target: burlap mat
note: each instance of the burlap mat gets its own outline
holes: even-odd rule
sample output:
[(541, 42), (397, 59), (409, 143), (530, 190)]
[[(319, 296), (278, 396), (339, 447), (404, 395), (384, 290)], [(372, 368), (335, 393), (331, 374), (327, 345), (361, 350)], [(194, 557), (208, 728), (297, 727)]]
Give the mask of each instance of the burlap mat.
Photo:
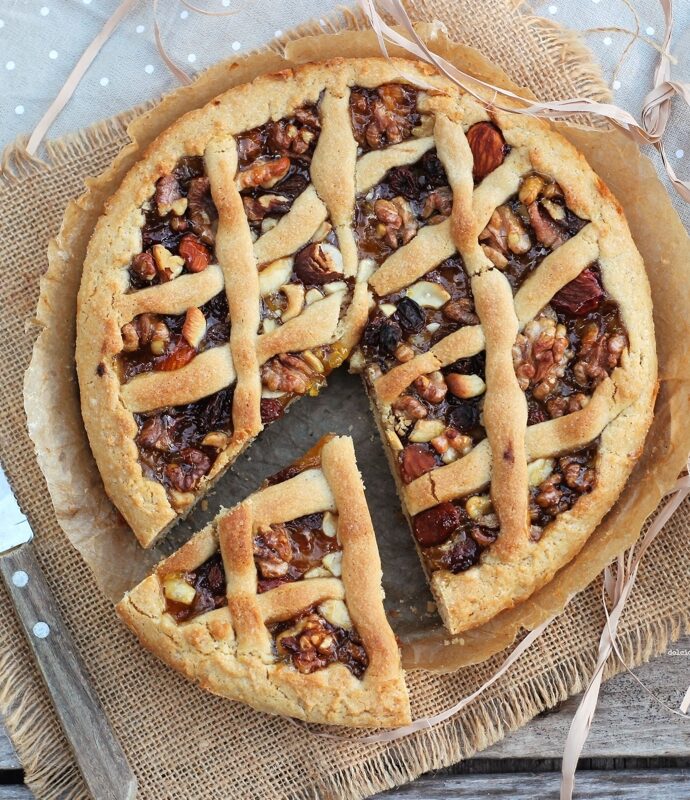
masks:
[[(453, 763), (491, 744), (541, 711), (583, 688), (596, 660), (596, 644), (604, 619), (598, 584), (574, 599), (564, 614), (506, 676), (461, 715), (444, 725), (388, 746), (366, 746), (317, 738), (302, 727), (205, 694), (145, 653), (119, 624), (109, 603), (98, 593), (90, 573), (59, 529), (26, 432), (21, 399), (23, 373), (29, 361), (33, 338), (27, 325), (32, 316), (45, 263), (45, 243), (58, 229), (66, 202), (81, 193), (85, 177), (103, 171), (127, 139), (125, 127), (133, 111), (48, 146), (48, 162), (31, 161), (18, 146), (6, 154), (0, 181), (2, 212), (0, 219), (0, 320), (4, 350), (0, 365), (0, 456), (17, 495), (39, 536), (34, 547), (91, 674), (98, 693), (138, 777), (142, 798), (359, 798), (409, 780), (423, 772)], [(434, 10), (457, 39), (479, 48), (542, 98), (582, 94), (603, 97), (606, 91), (587, 53), (573, 36), (510, 11), (502, 0), (450, 0)], [(4, 592), (0, 589), (0, 708), (26, 771), (26, 781), (39, 799), (87, 796)], [(621, 627), (621, 649), (629, 665), (639, 664), (665, 649), (690, 624), (690, 586), (687, 553), (690, 548), (690, 502), (683, 505), (648, 555)], [(416, 671), (409, 676), (415, 716), (428, 714), (471, 692), (502, 661), (500, 657), (445, 677)], [(431, 3), (416, 4), (421, 18), (432, 19)], [(350, 17), (332, 22), (334, 28), (355, 24)]]

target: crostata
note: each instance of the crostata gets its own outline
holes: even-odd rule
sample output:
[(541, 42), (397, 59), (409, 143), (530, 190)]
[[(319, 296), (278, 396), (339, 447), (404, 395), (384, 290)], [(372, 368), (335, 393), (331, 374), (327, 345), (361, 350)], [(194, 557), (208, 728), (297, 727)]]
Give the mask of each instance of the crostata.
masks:
[(656, 362), (650, 293), (644, 269), (619, 204), (577, 151), (541, 120), (493, 109), (417, 61), (373, 59), (336, 59), (257, 78), (183, 117), (159, 137), (125, 178), (96, 227), (87, 254), (79, 300), (77, 359), (84, 420), (106, 490), (145, 548), (189, 510), (249, 443), (299, 396), (319, 394), (328, 373), (349, 358), (350, 369), (361, 372), (422, 561), (444, 622), (452, 634), (478, 626), (529, 596), (574, 557), (618, 496), (639, 454), (650, 423), (656, 389)]

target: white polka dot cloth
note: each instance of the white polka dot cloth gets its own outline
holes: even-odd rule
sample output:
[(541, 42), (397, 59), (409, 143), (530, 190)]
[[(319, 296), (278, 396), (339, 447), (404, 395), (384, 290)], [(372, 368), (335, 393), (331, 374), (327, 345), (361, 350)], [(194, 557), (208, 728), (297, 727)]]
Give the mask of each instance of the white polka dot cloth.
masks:
[[(121, 0), (0, 0), (0, 146), (5, 146), (19, 134), (31, 131), (56, 95), (81, 54), (119, 4)], [(159, 4), (160, 33), (171, 57), (191, 75), (224, 57), (253, 49), (301, 22), (329, 14), (339, 6), (355, 4), (334, 0), (195, 0), (196, 4), (210, 11), (238, 10), (229, 17), (204, 16), (187, 9), (179, 0), (165, 0)], [(123, 21), (95, 59), (71, 100), (47, 135), (55, 138), (166, 92), (179, 84), (160, 59), (154, 40), (151, 2), (142, 0)], [(622, 0), (532, 0), (535, 13), (576, 30), (601, 29), (586, 35), (586, 41), (601, 62), (602, 72), (611, 87), (616, 103), (638, 116), (645, 95), (652, 83), (657, 54), (651, 43), (661, 44), (663, 34), (663, 17), (658, 0), (631, 0), (639, 16), (639, 32), (644, 40), (636, 42), (624, 58), (624, 50), (631, 37), (612, 28), (636, 29), (636, 19)], [(666, 152), (679, 177), (690, 177), (690, 112), (676, 101), (673, 119), (666, 136)], [(690, 0), (675, 0), (676, 23), (672, 51), (679, 61), (673, 68), (673, 78), (690, 82)], [(677, 209), (690, 230), (690, 206), (670, 191)]]

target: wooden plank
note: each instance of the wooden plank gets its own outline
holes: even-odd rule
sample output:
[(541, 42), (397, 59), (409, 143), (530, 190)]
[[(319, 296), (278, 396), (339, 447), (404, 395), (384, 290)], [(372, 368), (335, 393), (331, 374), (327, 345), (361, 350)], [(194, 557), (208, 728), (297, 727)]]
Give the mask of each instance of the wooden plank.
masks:
[(34, 797), (27, 787), (16, 785), (0, 785), (0, 800), (34, 800)]
[[(486, 797), (495, 800), (533, 800), (540, 797), (554, 798), (558, 796), (560, 773), (510, 773), (499, 775), (446, 775), (426, 776), (413, 783), (375, 796), (376, 800), (475, 800)], [(690, 794), (690, 770), (608, 771), (581, 772), (577, 774), (575, 796), (580, 800), (651, 800), (686, 800)]]
[[(651, 699), (628, 673), (622, 673), (603, 685), (593, 725), (583, 751), (583, 757), (595, 758), (632, 757), (690, 757), (690, 717), (684, 719), (670, 713)], [(553, 710), (539, 715), (523, 728), (508, 735), (504, 740), (476, 755), (474, 759), (541, 759), (560, 758), (572, 719), (579, 703), (579, 696), (569, 699)], [(679, 654), (664, 655), (636, 669), (635, 673), (652, 692), (671, 707), (677, 710), (690, 683), (690, 636), (686, 636), (668, 649)]]
[(11, 770), (20, 770), (21, 766), (11, 741), (0, 721), (0, 771)]

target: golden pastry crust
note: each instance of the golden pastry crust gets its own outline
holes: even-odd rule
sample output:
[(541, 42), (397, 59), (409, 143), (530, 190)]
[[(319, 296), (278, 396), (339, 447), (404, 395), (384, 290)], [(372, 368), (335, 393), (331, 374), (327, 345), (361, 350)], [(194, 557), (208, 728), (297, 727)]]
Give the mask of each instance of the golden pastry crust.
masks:
[[(486, 360), (483, 424), (487, 437), (461, 458), (400, 485), (401, 499), (410, 518), (434, 506), (488, 490), (500, 524), (500, 537), (483, 552), (480, 563), (458, 574), (439, 569), (429, 576), (444, 623), (453, 634), (477, 626), (528, 597), (571, 560), (617, 498), (642, 447), (653, 411), (657, 371), (650, 294), (644, 268), (618, 203), (580, 154), (544, 122), (522, 115), (493, 111), (420, 63), (374, 59), (338, 59), (265, 76), (230, 91), (179, 120), (153, 143), (110, 201), (89, 246), (79, 301), (77, 360), (85, 424), (106, 489), (145, 547), (187, 510), (261, 430), (262, 366), (274, 357), (337, 343), (340, 362), (359, 341), (373, 300), (407, 289), (449, 258), (459, 257), (471, 284), (477, 320), (455, 330), (368, 383), (372, 402), (385, 442), (396, 446), (387, 422), (393, 406), (415, 381), (484, 351)], [(527, 404), (516, 377), (511, 351), (516, 339), (566, 285), (596, 263), (603, 289), (619, 311), (628, 341), (616, 367), (596, 386), (586, 406), (567, 415), (527, 426)], [(151, 198), (157, 179), (170, 173), (182, 156), (203, 156), (219, 218), (215, 266), (151, 288), (128, 293), (128, 266), (141, 247), (142, 206)], [(139, 462), (133, 411), (146, 412), (166, 403), (191, 402), (234, 384), (232, 437), (200, 484), (174, 508), (162, 485), (145, 477)], [(306, 104), (318, 104), (321, 130), (310, 162), (310, 183), (279, 221), (252, 241), (238, 186), (236, 136), (272, 120), (285, 119)], [(355, 206), (394, 167), (412, 166), (434, 150), (446, 174), (452, 205), (446, 219), (422, 226), (376, 266), (358, 253)], [(530, 174), (546, 176), (563, 190), (563, 206), (587, 223), (541, 261), (514, 293), (504, 272), (490, 258), (480, 239), (495, 210), (510, 200)], [(121, 385), (115, 364), (123, 347), (121, 327), (142, 312), (178, 313), (209, 300), (221, 286), (227, 294), (231, 322), (230, 343), (206, 351), (178, 370), (145, 374)], [(326, 221), (336, 234), (347, 291), (340, 286), (275, 329), (260, 331), (259, 298), (267, 287), (279, 287), (292, 268), (294, 252), (317, 235)], [(595, 489), (554, 518), (539, 541), (532, 541), (528, 513), (528, 464), (575, 451), (598, 440)], [(418, 106), (424, 121), (411, 136), (388, 146), (361, 152), (351, 126), (349, 101), (353, 87), (376, 88), (388, 83), (419, 87)], [(467, 132), (480, 122), (498, 130), (507, 150), (480, 181), (472, 178), (478, 161)], [(398, 479), (397, 452), (390, 455)]]
[[(164, 661), (215, 694), (242, 701), (262, 711), (295, 717), (306, 721), (360, 727), (392, 727), (410, 722), (409, 703), (396, 640), (383, 612), (380, 562), (351, 439), (344, 437), (329, 438), (320, 451), (320, 463), (293, 477), (257, 492), (228, 512), (223, 512), (210, 525), (157, 567), (155, 573), (129, 592), (117, 607), (118, 613), (146, 647)], [(302, 515), (329, 511), (337, 515), (337, 537), (342, 549), (342, 572), (341, 576), (304, 578), (257, 594), (257, 572), (253, 552), (253, 540), (259, 526), (285, 522)], [(290, 662), (277, 657), (268, 626), (297, 615), (305, 609), (328, 600), (343, 600), (368, 656), (368, 667), (359, 678), (338, 661), (308, 674), (298, 671)], [(220, 549), (227, 583), (227, 605), (180, 623), (167, 611), (163, 582), (168, 575), (194, 570)]]

